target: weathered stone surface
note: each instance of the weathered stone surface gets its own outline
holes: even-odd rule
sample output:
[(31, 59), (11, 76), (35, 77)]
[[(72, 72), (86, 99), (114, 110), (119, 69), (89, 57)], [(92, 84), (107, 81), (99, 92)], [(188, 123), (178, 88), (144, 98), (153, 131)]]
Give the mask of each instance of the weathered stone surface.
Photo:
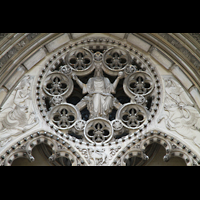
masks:
[(68, 42), (69, 41), (69, 37), (67, 33), (63, 34), (62, 36), (60, 36), (52, 41), (46, 45), (45, 46), (49, 52), (52, 52), (53, 51), (62, 45)]
[(41, 49), (39, 50), (33, 55), (29, 58), (23, 63), (25, 67), (29, 70), (37, 63), (42, 59), (45, 57), (46, 53), (44, 49)]
[(127, 41), (138, 47), (147, 52), (150, 48), (151, 46), (151, 45), (139, 38), (134, 35), (130, 34), (129, 34), (127, 38)]
[(152, 52), (151, 51), (151, 56), (154, 58), (167, 69), (169, 69), (172, 65), (173, 63), (170, 59), (166, 58), (167, 57), (163, 55), (158, 49), (154, 48)]
[[(77, 33), (53, 35), (49, 41), (45, 38), (44, 43), (37, 41), (38, 48), (33, 48), (35, 52), (23, 54), (23, 48), (28, 50), (30, 41), (37, 37), (43, 39), (35, 33), (26, 35), (16, 35), (21, 36), (15, 42), (5, 53), (6, 59), (0, 71), (4, 74), (10, 70), (3, 68), (4, 64), (12, 64), (13, 58), (20, 52), (23, 62), (13, 67), (7, 79), (5, 79), (0, 90), (0, 103), (4, 102), (0, 110), (0, 165), (11, 165), (16, 158), (28, 158), (32, 163), (35, 159), (32, 154), (33, 148), (41, 148), (37, 155), (42, 150), (45, 156), (41, 162), (65, 165), (90, 165), (95, 166), (118, 165), (159, 165), (161, 162), (147, 162), (152, 155), (157, 161), (156, 152), (160, 157), (163, 152), (163, 160), (167, 162), (173, 157), (178, 157), (187, 165), (200, 165), (200, 150), (199, 125), (200, 117), (198, 107), (200, 107), (200, 94), (196, 84), (189, 77), (189, 72), (177, 61), (158, 45), (158, 39), (155, 43), (144, 38), (139, 34), (123, 33), (95, 34)], [(158, 144), (162, 145), (164, 150), (159, 151)], [(190, 51), (181, 50), (182, 56)], [(180, 47), (176, 41), (174, 47)], [(175, 41), (168, 38), (173, 44)], [(190, 61), (194, 61), (189, 55)]]

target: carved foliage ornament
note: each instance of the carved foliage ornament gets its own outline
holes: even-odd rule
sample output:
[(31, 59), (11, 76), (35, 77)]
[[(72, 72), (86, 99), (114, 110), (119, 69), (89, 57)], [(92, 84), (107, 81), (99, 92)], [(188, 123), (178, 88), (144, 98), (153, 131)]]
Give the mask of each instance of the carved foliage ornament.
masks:
[(113, 142), (122, 137), (126, 138), (131, 135), (135, 131), (141, 130), (147, 126), (155, 115), (159, 105), (161, 91), (160, 90), (160, 82), (156, 70), (147, 60), (144, 56), (135, 51), (120, 47), (104, 41), (104, 39), (97, 39), (91, 38), (88, 44), (72, 45), (70, 49), (64, 48), (59, 51), (49, 60), (38, 79), (37, 92), (36, 90), (38, 106), (44, 119), (55, 131), (61, 131), (74, 137), (79, 140), (91, 143), (104, 143)]
[(193, 103), (189, 98), (184, 90), (178, 82), (171, 77), (167, 77), (164, 79), (165, 83), (165, 98), (164, 109), (163, 114), (159, 116), (158, 121), (158, 123), (160, 123), (164, 120), (164, 124), (168, 130), (177, 132), (179, 135), (183, 136), (185, 140), (187, 140), (192, 141), (199, 149), (200, 145), (200, 115), (197, 109), (195, 108)]
[[(98, 146), (86, 146), (76, 145), (76, 148), (72, 147), (66, 140), (51, 133), (42, 131), (40, 132), (35, 132), (29, 136), (25, 137), (12, 145), (5, 153), (1, 155), (0, 160), (0, 165), (10, 166), (14, 160), (20, 157), (26, 158), (32, 163), (35, 159), (32, 154), (32, 151), (35, 146), (39, 144), (44, 144), (50, 148), (44, 150), (46, 155), (49, 161), (55, 165), (68, 165), (77, 166), (92, 165), (97, 166), (108, 165), (108, 162), (110, 165), (129, 166), (134, 166), (138, 164), (142, 164), (144, 161), (149, 159), (149, 153), (146, 147), (153, 143), (158, 143), (164, 147), (166, 151), (166, 155), (162, 158), (166, 163), (172, 157), (181, 157), (185, 162), (188, 166), (195, 165), (199, 165), (200, 161), (196, 154), (193, 153), (188, 147), (183, 144), (178, 140), (162, 132), (154, 131), (147, 132), (144, 136), (133, 139), (129, 144), (122, 148), (120, 145), (111, 146), (108, 150), (104, 147)], [(143, 159), (139, 162), (133, 159), (137, 157)]]
[(27, 75), (26, 74), (21, 81), (12, 93), (7, 101), (7, 102), (3, 107), (0, 113), (0, 148), (3, 147), (13, 139), (23, 133), (31, 129), (38, 124), (39, 120), (33, 107), (32, 101), (32, 97), (31, 93), (32, 89), (33, 76)]
[[(153, 131), (146, 130), (146, 126), (153, 121), (158, 109), (162, 95), (161, 91), (163, 90), (156, 70), (148, 60), (139, 52), (126, 44), (121, 43), (107, 38), (87, 38), (87, 40), (82, 40), (61, 49), (52, 56), (45, 65), (40, 74), (37, 80), (36, 89), (36, 101), (42, 117), (53, 131), (46, 132), (42, 130), (38, 132), (33, 132), (17, 142), (12, 144), (0, 157), (0, 165), (11, 165), (14, 160), (19, 157), (25, 157), (32, 161), (34, 161), (31, 151), (35, 146), (41, 143), (46, 144), (39, 147), (54, 165), (94, 165), (98, 166), (107, 165), (140, 165), (150, 158), (157, 147), (155, 143), (161, 144), (166, 150), (166, 154), (163, 159), (167, 162), (170, 157), (178, 156), (184, 159), (187, 165), (200, 165), (200, 159), (184, 144), (177, 139), (157, 130)], [(3, 108), (2, 116), (5, 114), (1, 121), (1, 127), (2, 133), (1, 146), (5, 146), (16, 136), (25, 132), (38, 124), (39, 118), (35, 116), (35, 112), (30, 101), (33, 97), (30, 92), (32, 85), (32, 76), (27, 75), (23, 79), (11, 96), (15, 97), (15, 101), (11, 100), (12, 106), (7, 110)], [(179, 134), (183, 134), (182, 125), (185, 122), (184, 128), (192, 132), (195, 137), (189, 138), (186, 134), (188, 140), (192, 140), (198, 146), (200, 141), (196, 136), (199, 129), (198, 124), (199, 116), (190, 104), (184, 100), (184, 94), (180, 89), (178, 94), (177, 91), (178, 86), (176, 81), (165, 79), (165, 92), (166, 96), (163, 116), (158, 117), (158, 124), (165, 123), (168, 130), (174, 130)], [(12, 123), (17, 121), (19, 130), (12, 132)], [(173, 110), (179, 110), (178, 114), (174, 115)], [(176, 120), (171, 120), (170, 115), (176, 117)], [(28, 119), (24, 121), (20, 118)]]

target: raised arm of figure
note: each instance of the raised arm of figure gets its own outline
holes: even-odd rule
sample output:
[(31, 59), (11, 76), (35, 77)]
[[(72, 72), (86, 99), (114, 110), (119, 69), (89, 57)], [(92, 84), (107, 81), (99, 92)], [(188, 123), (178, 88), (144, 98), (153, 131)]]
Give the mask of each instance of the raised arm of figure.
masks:
[(118, 75), (118, 76), (114, 82), (113, 85), (113, 89), (115, 90), (118, 84), (120, 79), (122, 79), (124, 75), (123, 72), (119, 72)]
[(77, 76), (78, 75), (72, 74), (73, 81), (74, 79), (80, 87), (82, 89), (83, 89), (84, 83), (81, 82)]

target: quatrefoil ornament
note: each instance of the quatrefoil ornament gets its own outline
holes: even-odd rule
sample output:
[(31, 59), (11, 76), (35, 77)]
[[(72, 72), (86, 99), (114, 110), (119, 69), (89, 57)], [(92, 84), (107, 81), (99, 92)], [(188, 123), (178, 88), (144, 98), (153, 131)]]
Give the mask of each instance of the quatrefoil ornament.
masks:
[(136, 95), (141, 95), (145, 96), (152, 92), (152, 91), (154, 88), (155, 83), (154, 83), (153, 79), (149, 74), (145, 72), (142, 72), (138, 71), (140, 72), (136, 72), (132, 74), (131, 74), (126, 78), (124, 86), (127, 88), (128, 92), (129, 95), (133, 95), (138, 96)]
[(160, 99), (161, 88), (156, 70), (147, 63), (144, 56), (140, 56), (138, 52), (129, 49), (122, 45), (116, 45), (119, 43), (111, 43), (106, 40), (102, 40), (90, 39), (86, 41), (78, 42), (68, 48), (66, 47), (61, 50), (50, 59), (49, 63), (45, 65), (45, 70), (43, 69), (38, 82), (37, 91), (40, 111), (43, 117), (49, 125), (57, 131), (59, 130), (79, 140), (95, 144), (100, 143), (111, 143), (123, 137), (123, 139), (134, 131), (140, 130), (147, 126), (151, 121), (150, 117), (156, 114)]
[(113, 130), (111, 124), (108, 120), (101, 118), (97, 118), (88, 121), (86, 126), (85, 127), (85, 136), (90, 142), (97, 143), (108, 142), (111, 138), (113, 134)]
[(72, 79), (62, 73), (58, 72), (59, 73), (53, 73), (47, 76), (43, 84), (43, 89), (47, 95), (54, 97), (55, 96), (60, 95), (64, 96), (63, 95), (69, 96), (71, 93), (73, 89), (73, 84)]
[(137, 129), (143, 125), (146, 121), (148, 116), (148, 112), (145, 110), (143, 106), (131, 103), (128, 103), (124, 105), (118, 111), (116, 115), (117, 115), (117, 119), (120, 119), (125, 127), (128, 128), (133, 129)]
[(80, 114), (78, 110), (73, 106), (69, 104), (61, 104), (63, 105), (58, 105), (53, 108), (49, 115), (52, 122), (57, 128), (62, 129), (67, 129), (71, 128), (78, 119), (80, 119)]

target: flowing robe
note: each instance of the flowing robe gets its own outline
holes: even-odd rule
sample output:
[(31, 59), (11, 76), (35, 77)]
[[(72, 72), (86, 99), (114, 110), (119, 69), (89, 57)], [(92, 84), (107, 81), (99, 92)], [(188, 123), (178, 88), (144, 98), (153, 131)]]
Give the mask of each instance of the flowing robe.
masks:
[(83, 99), (87, 101), (87, 107), (90, 113), (90, 118), (99, 117), (103, 117), (108, 118), (109, 113), (112, 111), (113, 107), (113, 98), (114, 98), (111, 93), (115, 93), (115, 91), (113, 87), (113, 84), (111, 84), (108, 78), (102, 77), (94, 77), (89, 79), (87, 84), (83, 84), (83, 94), (90, 93)]

